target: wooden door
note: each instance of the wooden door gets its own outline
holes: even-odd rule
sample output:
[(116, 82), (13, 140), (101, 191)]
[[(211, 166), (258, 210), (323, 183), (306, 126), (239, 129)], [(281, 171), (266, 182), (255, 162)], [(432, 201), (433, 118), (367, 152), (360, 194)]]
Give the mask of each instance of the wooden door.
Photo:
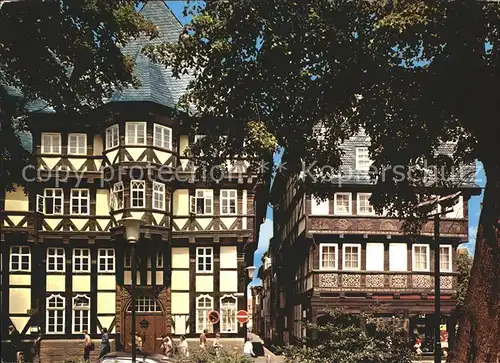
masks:
[[(160, 349), (161, 341), (157, 340), (159, 338), (164, 334), (166, 334), (166, 324), (164, 315), (154, 314), (156, 315), (148, 314), (142, 314), (138, 313), (136, 316), (136, 332), (140, 334), (143, 344), (143, 352), (149, 354), (160, 353)], [(126, 314), (124, 333), (124, 339), (129, 338), (128, 344), (126, 344), (125, 351), (131, 352), (131, 344), (130, 340), (131, 332), (131, 312)]]

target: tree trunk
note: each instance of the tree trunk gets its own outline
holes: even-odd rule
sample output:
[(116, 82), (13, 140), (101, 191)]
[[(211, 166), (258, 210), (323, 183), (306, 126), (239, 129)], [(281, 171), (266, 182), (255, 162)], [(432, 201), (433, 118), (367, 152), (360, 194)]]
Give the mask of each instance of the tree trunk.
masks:
[(457, 345), (448, 358), (448, 363), (496, 363), (498, 350), (500, 346), (498, 342), (500, 335), (500, 158), (483, 162), (487, 179), (482, 208), (478, 227), (474, 259), (465, 303), (460, 319)]

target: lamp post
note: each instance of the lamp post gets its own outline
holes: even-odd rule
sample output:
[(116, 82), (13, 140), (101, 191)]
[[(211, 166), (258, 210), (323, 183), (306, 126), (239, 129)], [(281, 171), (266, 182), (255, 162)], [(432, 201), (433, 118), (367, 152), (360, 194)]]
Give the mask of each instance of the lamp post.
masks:
[[(417, 208), (428, 212), (427, 215), (428, 218), (433, 217), (434, 223), (434, 265), (435, 284), (434, 305), (435, 311), (434, 340), (435, 345), (434, 358), (434, 363), (441, 363), (441, 350), (440, 331), (441, 311), (440, 296), (441, 294), (440, 283), (440, 225), (441, 215), (444, 215), (452, 211), (452, 207), (457, 203), (461, 192), (458, 192), (453, 194), (441, 197), (437, 197), (419, 204)], [(436, 211), (436, 206), (442, 207)]]
[(131, 246), (131, 265), (132, 269), (131, 294), (131, 334), (132, 356), (132, 363), (136, 363), (136, 356), (137, 350), (135, 337), (136, 333), (136, 279), (137, 275), (136, 260), (136, 245), (139, 239), (140, 233), (140, 226), (143, 220), (131, 217), (127, 217), (119, 221), (125, 228), (125, 236), (128, 242)]
[[(245, 268), (247, 275), (249, 279), (249, 283), (253, 280), (256, 269), (256, 267), (254, 266), (250, 266), (246, 268)], [(245, 293), (245, 300), (244, 298), (245, 304), (245, 310), (247, 309), (248, 303), (248, 290), (246, 290)], [(248, 337), (248, 332), (247, 323), (245, 323), (244, 337), (245, 341), (245, 343)], [(245, 285), (248, 286), (248, 284)]]

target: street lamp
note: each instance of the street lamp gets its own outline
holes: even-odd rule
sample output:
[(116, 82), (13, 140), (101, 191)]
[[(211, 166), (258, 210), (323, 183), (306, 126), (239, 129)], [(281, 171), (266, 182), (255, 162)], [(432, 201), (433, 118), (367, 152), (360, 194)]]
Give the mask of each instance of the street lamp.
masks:
[[(434, 363), (441, 363), (441, 352), (440, 329), (440, 258), (440, 245), (439, 241), (440, 237), (440, 225), (441, 215), (444, 215), (450, 212), (455, 204), (457, 204), (461, 191), (453, 194), (441, 197), (436, 197), (417, 205), (417, 208), (425, 212), (428, 218), (434, 217), (434, 239), (435, 243), (434, 250), (435, 265), (434, 269), (435, 281), (435, 297), (434, 301), (435, 309), (435, 317), (434, 336), (435, 346)], [(436, 206), (440, 206), (442, 208), (436, 210)]]
[(246, 268), (247, 273), (250, 280), (253, 280), (255, 271), (256, 271), (256, 267), (254, 266), (250, 266)]
[(136, 363), (136, 342), (135, 338), (136, 332), (136, 280), (137, 275), (136, 262), (136, 245), (139, 239), (140, 235), (140, 226), (143, 220), (131, 217), (127, 217), (120, 220), (120, 222), (125, 228), (125, 236), (128, 242), (131, 246), (131, 263), (132, 267), (131, 296), (131, 334), (132, 356), (132, 363)]

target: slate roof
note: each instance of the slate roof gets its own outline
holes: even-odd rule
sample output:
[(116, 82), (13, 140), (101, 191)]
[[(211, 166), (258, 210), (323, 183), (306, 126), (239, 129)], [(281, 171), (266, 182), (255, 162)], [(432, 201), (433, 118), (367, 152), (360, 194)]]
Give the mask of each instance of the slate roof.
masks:
[[(133, 40), (124, 47), (122, 52), (132, 57), (135, 63), (134, 73), (140, 82), (139, 88), (130, 87), (114, 93), (106, 102), (153, 102), (173, 109), (186, 90), (189, 83), (193, 77), (189, 75), (181, 75), (179, 79), (172, 76), (171, 69), (155, 63), (142, 53), (142, 49), (149, 44), (160, 44), (164, 42), (177, 42), (182, 31), (183, 27), (167, 6), (164, 1), (149, 0), (139, 12), (158, 27), (158, 36), (151, 40), (144, 36)], [(28, 112), (45, 113), (52, 113), (56, 111), (51, 107), (47, 107), (47, 103), (43, 99), (28, 103), (26, 107)], [(12, 87), (7, 87), (9, 94), (22, 98), (22, 92)]]
[(166, 42), (172, 43), (177, 42), (181, 33), (183, 28), (175, 16), (163, 1), (148, 1), (139, 12), (158, 27), (159, 35), (155, 39), (150, 40), (145, 37), (138, 38), (127, 44), (123, 50), (123, 53), (132, 57), (135, 61), (134, 73), (139, 79), (141, 86), (137, 89), (130, 87), (114, 94), (108, 102), (120, 102), (149, 101), (172, 108), (174, 108), (186, 89), (192, 77), (188, 75), (183, 75), (179, 78), (173, 77), (170, 69), (155, 63), (142, 53), (142, 49), (149, 44), (157, 45)]
[[(345, 153), (342, 157), (341, 175), (340, 178), (332, 178), (334, 184), (349, 185), (371, 185), (375, 182), (370, 177), (368, 171), (356, 170), (356, 147), (369, 147), (371, 138), (362, 132), (350, 138), (343, 143), (341, 147)], [(478, 186), (475, 181), (475, 176), (476, 168), (475, 163), (471, 164), (463, 164), (450, 178), (454, 185), (464, 188), (477, 188)], [(438, 149), (438, 153), (451, 156), (454, 151), (454, 144), (444, 143)]]

